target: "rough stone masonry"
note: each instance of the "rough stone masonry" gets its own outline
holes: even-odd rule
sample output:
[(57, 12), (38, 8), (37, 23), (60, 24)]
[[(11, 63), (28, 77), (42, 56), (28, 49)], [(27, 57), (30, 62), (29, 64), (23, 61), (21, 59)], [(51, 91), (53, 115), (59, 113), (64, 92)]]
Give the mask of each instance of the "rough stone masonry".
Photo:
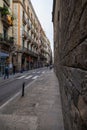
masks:
[(65, 126), (65, 130), (87, 130), (87, 0), (54, 0), (53, 5), (53, 15), (54, 35), (54, 64), (56, 75), (58, 76), (59, 84), (60, 82), (60, 87), (62, 103), (63, 113)]

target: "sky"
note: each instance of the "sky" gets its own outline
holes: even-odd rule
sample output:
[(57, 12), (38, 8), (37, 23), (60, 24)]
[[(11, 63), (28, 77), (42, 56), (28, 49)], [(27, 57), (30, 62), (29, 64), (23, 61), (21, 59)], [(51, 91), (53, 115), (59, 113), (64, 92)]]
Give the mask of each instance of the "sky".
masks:
[(46, 35), (48, 38), (51, 44), (52, 51), (53, 53), (53, 29), (52, 18), (52, 14), (53, 0), (31, 0), (31, 2), (33, 6), (37, 16), (41, 24), (44, 31), (45, 31)]

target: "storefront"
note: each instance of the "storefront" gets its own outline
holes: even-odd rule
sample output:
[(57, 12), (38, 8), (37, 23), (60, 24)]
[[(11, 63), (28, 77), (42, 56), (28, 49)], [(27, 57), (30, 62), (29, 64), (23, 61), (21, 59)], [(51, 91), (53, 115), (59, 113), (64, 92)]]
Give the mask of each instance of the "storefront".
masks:
[(5, 67), (8, 62), (9, 56), (9, 54), (8, 53), (0, 52), (0, 75), (1, 77), (4, 73)]

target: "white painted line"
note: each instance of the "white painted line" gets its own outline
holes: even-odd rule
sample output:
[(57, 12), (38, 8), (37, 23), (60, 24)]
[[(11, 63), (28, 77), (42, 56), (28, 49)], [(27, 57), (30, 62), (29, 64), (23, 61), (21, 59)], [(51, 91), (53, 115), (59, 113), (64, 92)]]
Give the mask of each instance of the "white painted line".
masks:
[(0, 109), (2, 109), (4, 107), (14, 99), (22, 92), (19, 92), (16, 94), (6, 102), (1, 106), (0, 105)]
[[(0, 109), (2, 109), (8, 104), (12, 101), (18, 96), (21, 95), (21, 91), (20, 89), (20, 92), (19, 92), (16, 94), (11, 98), (7, 101), (1, 106), (0, 105)], [(26, 88), (26, 89), (32, 85), (37, 79), (36, 79), (30, 83), (24, 87)], [(36, 76), (39, 77), (41, 76)]]
[[(16, 94), (11, 98), (7, 101), (1, 106), (0, 105), (0, 109), (2, 109), (8, 104), (12, 101), (18, 96), (21, 95), (21, 91), (20, 89), (20, 92), (19, 92)], [(26, 88), (26, 89), (36, 81), (38, 79), (36, 79), (30, 83), (24, 87)]]
[(25, 77), (26, 76), (22, 76), (16, 79), (21, 79)]
[(32, 77), (32, 75), (29, 75), (29, 76), (24, 79), (28, 79)]
[(31, 79), (36, 79), (40, 76), (36, 76)]
[(41, 71), (37, 72), (37, 73), (41, 73), (39, 72)]

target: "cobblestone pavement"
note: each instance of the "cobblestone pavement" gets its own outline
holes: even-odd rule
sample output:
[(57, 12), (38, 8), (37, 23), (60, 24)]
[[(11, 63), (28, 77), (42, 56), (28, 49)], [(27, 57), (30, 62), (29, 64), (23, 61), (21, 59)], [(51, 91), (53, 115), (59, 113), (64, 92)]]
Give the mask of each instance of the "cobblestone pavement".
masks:
[(53, 70), (50, 71), (46, 74), (44, 74), (30, 85), (30, 86), (26, 88), (25, 92), (25, 96), (23, 97), (20, 95), (6, 106), (0, 110), (0, 130), (64, 130), (63, 125), (63, 121), (61, 105), (59, 89), (59, 87), (57, 79), (53, 71)]

